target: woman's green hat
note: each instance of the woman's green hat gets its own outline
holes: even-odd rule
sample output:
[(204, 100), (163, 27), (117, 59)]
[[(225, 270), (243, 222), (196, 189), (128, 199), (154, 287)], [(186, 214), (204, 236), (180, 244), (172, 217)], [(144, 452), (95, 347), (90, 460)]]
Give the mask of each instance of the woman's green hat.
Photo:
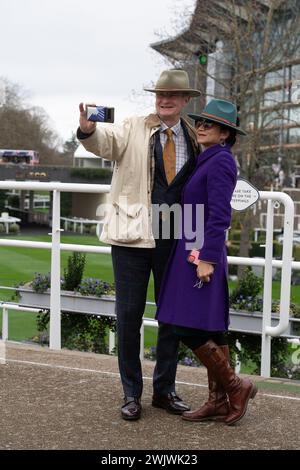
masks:
[(237, 126), (237, 109), (235, 104), (226, 100), (212, 99), (205, 107), (203, 111), (200, 115), (194, 114), (188, 114), (188, 116), (196, 121), (202, 119), (206, 119), (218, 123), (235, 130), (239, 134), (243, 135), (247, 135), (246, 132)]

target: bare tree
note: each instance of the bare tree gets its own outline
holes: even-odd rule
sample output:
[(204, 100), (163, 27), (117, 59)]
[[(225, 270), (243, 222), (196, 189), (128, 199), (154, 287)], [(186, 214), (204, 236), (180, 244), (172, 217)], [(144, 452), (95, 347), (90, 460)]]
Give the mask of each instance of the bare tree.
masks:
[(52, 130), (49, 124), (49, 117), (43, 108), (28, 106), (26, 101), (28, 94), (19, 85), (12, 83), (5, 79), (1, 79), (5, 85), (5, 100), (3, 105), (0, 109), (0, 148), (17, 149), (32, 149), (38, 151), (40, 155), (40, 164), (63, 164), (63, 159), (58, 149), (60, 142), (58, 135)]

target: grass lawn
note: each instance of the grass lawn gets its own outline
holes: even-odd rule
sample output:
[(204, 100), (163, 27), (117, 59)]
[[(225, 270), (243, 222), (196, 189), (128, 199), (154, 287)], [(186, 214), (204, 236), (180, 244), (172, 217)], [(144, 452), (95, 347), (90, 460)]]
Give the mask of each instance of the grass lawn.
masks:
[[(35, 272), (39, 272), (45, 274), (50, 271), (50, 250), (7, 247), (0, 246), (0, 257), (1, 261), (0, 280), (0, 286), (14, 287), (20, 283), (32, 280)], [(24, 340), (29, 339), (36, 335), (35, 314), (16, 312), (11, 311), (9, 315), (9, 338), (15, 340)], [(86, 254), (86, 265), (84, 277), (92, 277), (99, 278), (113, 283), (113, 274), (111, 256), (104, 254)], [(90, 245), (99, 245), (99, 241), (96, 236), (84, 235), (62, 235), (61, 239), (62, 243), (68, 243)], [(147, 348), (156, 343), (156, 329), (148, 327), (145, 334), (145, 347)], [(22, 234), (16, 237), (21, 240), (50, 241), (50, 236), (45, 235), (39, 236), (22, 236)], [(300, 286), (292, 286), (291, 302), (300, 303)], [(12, 300), (13, 296), (13, 291), (0, 289), (0, 300)], [(62, 273), (67, 264), (67, 260), (72, 252), (61, 252), (61, 261)], [(280, 291), (280, 282), (273, 282), (273, 298), (278, 300)], [(151, 276), (148, 292), (148, 301), (154, 301), (153, 280)], [(155, 307), (147, 306), (145, 316), (149, 317), (153, 317), (155, 313)], [(234, 283), (230, 281), (230, 289), (234, 288)], [(2, 311), (0, 317), (2, 323)], [(13, 239), (13, 235), (8, 237)]]

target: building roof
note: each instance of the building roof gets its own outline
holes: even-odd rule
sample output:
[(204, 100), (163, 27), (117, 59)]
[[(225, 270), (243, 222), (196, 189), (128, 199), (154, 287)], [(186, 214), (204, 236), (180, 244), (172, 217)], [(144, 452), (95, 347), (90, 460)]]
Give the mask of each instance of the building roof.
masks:
[[(151, 44), (151, 48), (163, 55), (177, 61), (189, 59), (196, 55), (213, 52), (216, 41), (225, 35), (230, 33), (231, 25), (225, 22), (225, 15), (228, 8), (228, 4), (222, 0), (196, 0), (195, 9), (189, 24), (182, 32), (173, 38), (164, 40)], [(235, 14), (241, 21), (247, 21), (248, 16), (246, 10), (243, 5), (245, 0), (241, 0), (234, 6)], [(271, 0), (257, 0), (263, 9), (268, 10)], [(222, 11), (224, 15), (224, 21), (219, 21), (222, 17)], [(280, 2), (277, 7), (280, 8)]]
[(78, 158), (93, 159), (99, 159), (99, 157), (90, 152), (87, 151), (81, 143), (76, 150), (74, 154), (74, 158)]

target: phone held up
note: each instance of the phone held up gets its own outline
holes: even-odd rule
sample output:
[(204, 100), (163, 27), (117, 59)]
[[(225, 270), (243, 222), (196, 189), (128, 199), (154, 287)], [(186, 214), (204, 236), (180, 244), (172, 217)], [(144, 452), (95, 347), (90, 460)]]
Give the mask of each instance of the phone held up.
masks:
[(87, 106), (87, 118), (89, 121), (96, 122), (104, 122), (113, 123), (114, 121), (114, 108), (110, 107), (98, 106)]

